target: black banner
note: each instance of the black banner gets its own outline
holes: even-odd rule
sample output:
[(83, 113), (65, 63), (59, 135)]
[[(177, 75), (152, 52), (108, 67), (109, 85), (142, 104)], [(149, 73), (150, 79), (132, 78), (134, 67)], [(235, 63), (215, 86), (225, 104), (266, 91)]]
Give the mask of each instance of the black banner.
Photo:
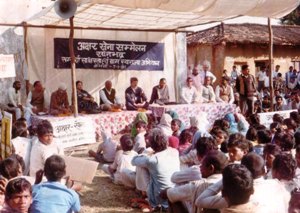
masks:
[[(126, 70), (143, 70), (164, 71), (164, 44), (162, 43), (141, 42), (125, 41), (99, 40), (85, 39), (74, 39), (74, 49), (76, 60), (76, 68), (89, 69), (103, 69)], [(63, 69), (70, 68), (69, 39), (61, 38), (54, 38), (54, 68)]]

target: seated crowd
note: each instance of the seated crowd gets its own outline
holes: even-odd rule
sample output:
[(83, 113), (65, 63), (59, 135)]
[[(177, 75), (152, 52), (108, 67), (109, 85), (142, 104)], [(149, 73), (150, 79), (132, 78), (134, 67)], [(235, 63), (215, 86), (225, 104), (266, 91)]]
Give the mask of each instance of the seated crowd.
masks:
[(0, 162), (0, 213), (26, 213), (30, 212), (34, 213), (55, 212), (68, 213), (80, 211), (80, 202), (79, 195), (73, 190), (80, 190), (80, 184), (76, 184), (70, 179), (65, 179), (66, 173), (66, 165), (63, 157), (64, 153), (55, 140), (53, 134), (53, 128), (50, 122), (46, 120), (42, 121), (38, 126), (36, 134), (28, 132), (25, 119), (20, 119), (13, 124), (12, 139), (12, 143), (17, 147), (21, 147), (16, 145), (25, 141), (27, 144), (25, 150), (13, 149), (11, 155)]
[(90, 150), (90, 155), (103, 164), (101, 168), (111, 178), (113, 183), (140, 191), (140, 197), (131, 199), (131, 207), (140, 209), (144, 212), (176, 212), (180, 213), (191, 212), (246, 212), (277, 213), (292, 212), (292, 208), (299, 208), (300, 202), (292, 196), (299, 196), (300, 178), (300, 116), (298, 112), (291, 112), (290, 118), (284, 119), (278, 114), (274, 115), (272, 124), (268, 127), (261, 124), (258, 116), (254, 114), (247, 119), (240, 113), (233, 114), (229, 112), (223, 119), (217, 120), (210, 126), (205, 114), (200, 116), (191, 117), (191, 126), (185, 128), (174, 112), (166, 112), (159, 123), (149, 125), (146, 113), (139, 112), (137, 116), (141, 119), (135, 122), (133, 127), (135, 131), (130, 134), (125, 134), (120, 138), (120, 142), (114, 141), (109, 134), (103, 131), (103, 141), (97, 152)]

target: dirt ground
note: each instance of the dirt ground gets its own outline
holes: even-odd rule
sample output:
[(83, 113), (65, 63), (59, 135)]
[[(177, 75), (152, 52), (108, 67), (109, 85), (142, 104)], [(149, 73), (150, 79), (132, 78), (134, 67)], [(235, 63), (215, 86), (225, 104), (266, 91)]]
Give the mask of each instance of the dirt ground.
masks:
[[(134, 209), (130, 207), (130, 199), (139, 196), (134, 190), (128, 189), (122, 186), (113, 184), (109, 177), (104, 172), (100, 170), (101, 164), (99, 164), (97, 172), (92, 184), (84, 184), (83, 188), (80, 193), (81, 209), (80, 213), (109, 213), (128, 212), (133, 213), (142, 212), (138, 209)], [(74, 148), (71, 155), (75, 157), (79, 157), (91, 160), (94, 160), (89, 157), (87, 153), (89, 149), (97, 150), (98, 142), (97, 144), (87, 145), (79, 147)]]

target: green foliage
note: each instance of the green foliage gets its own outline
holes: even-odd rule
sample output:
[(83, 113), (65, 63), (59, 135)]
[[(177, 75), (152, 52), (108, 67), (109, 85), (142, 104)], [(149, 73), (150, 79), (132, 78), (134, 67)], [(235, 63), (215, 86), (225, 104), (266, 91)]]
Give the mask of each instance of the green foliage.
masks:
[(300, 25), (300, 4), (296, 9), (289, 14), (280, 19), (282, 24), (287, 25)]

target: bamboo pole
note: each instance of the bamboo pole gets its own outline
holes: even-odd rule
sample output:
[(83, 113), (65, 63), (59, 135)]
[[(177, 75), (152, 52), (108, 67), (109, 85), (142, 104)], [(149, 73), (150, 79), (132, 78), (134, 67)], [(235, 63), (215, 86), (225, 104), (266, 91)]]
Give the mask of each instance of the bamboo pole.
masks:
[(76, 81), (76, 67), (74, 49), (73, 43), (74, 31), (74, 23), (73, 21), (74, 17), (73, 15), (70, 19), (69, 17), (70, 26), (69, 43), (69, 50), (71, 61), (71, 67), (72, 89), (72, 96), (73, 94), (72, 100), (74, 100), (73, 103), (73, 107), (74, 117), (78, 117), (78, 111), (77, 98)]
[(272, 19), (268, 18), (268, 22), (269, 38), (269, 80), (270, 92), (270, 96), (271, 102), (270, 111), (273, 111), (273, 95), (274, 97), (273, 88), (273, 78), (272, 73), (274, 69), (273, 52), (273, 32), (271, 24), (271, 20)]
[[(125, 28), (121, 28), (101, 27), (94, 27), (90, 26), (88, 27), (84, 27), (74, 26), (74, 29), (79, 30), (95, 30), (110, 31), (114, 31), (139, 32), (167, 32), (165, 33), (177, 32), (194, 33), (194, 31), (188, 30), (180, 30), (179, 28), (171, 29), (143, 29)], [(50, 25), (38, 25), (30, 24), (26, 23), (27, 28), (38, 28), (57, 29), (70, 29), (70, 26), (64, 26), (66, 25), (61, 26), (49, 24)], [(23, 25), (23, 23), (18, 24), (12, 23), (0, 23), (0, 26), (15, 27), (22, 27)]]
[[(27, 68), (27, 77), (28, 75), (28, 48), (27, 43), (28, 29), (26, 23), (23, 23), (23, 28), (24, 38), (23, 36), (24, 42), (24, 47), (25, 61)], [(28, 78), (25, 80), (26, 84), (26, 95), (28, 95), (30, 88), (30, 83)], [(24, 66), (26, 65), (23, 65), (23, 70), (25, 69)]]

